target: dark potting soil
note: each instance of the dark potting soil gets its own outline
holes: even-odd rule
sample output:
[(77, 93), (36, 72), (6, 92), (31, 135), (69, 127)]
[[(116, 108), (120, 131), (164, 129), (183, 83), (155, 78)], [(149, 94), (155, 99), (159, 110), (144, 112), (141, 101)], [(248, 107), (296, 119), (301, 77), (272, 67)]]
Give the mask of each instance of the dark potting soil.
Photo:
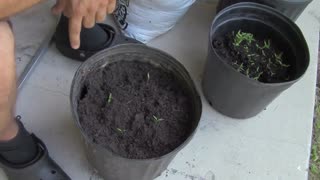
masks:
[(234, 31), (228, 34), (223, 37), (219, 37), (213, 41), (213, 45), (221, 57), (225, 59), (233, 68), (250, 78), (266, 83), (277, 83), (282, 82), (289, 81), (291, 77), (292, 67), (285, 53), (278, 48), (276, 43), (271, 39), (265, 39), (257, 37), (250, 33), (240, 31)]
[(123, 61), (110, 64), (105, 68), (89, 74), (85, 81), (81, 96), (78, 102), (78, 111), (81, 125), (86, 133), (93, 141), (110, 149), (120, 156), (135, 159), (142, 159), (159, 157), (170, 152), (183, 143), (190, 134), (193, 128), (192, 118), (193, 111), (190, 93), (185, 90), (184, 85), (175, 77), (173, 73), (167, 72), (148, 63)]

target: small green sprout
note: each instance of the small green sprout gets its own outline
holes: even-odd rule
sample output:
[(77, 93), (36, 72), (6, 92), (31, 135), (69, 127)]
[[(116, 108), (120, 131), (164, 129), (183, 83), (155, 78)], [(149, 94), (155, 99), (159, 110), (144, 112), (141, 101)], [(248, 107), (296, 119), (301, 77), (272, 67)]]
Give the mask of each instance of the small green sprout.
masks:
[(147, 76), (147, 81), (151, 80), (150, 79), (150, 73), (148, 71)]
[(116, 129), (119, 133), (124, 134), (126, 130), (120, 128), (116, 128)]
[(275, 53), (274, 55), (276, 59), (277, 60), (281, 60), (282, 62), (282, 58), (283, 54), (282, 52), (278, 54)]
[(256, 47), (259, 49), (263, 49), (263, 47), (260, 47), (259, 44), (256, 44)]
[(164, 119), (156, 117), (157, 116), (153, 115), (153, 121), (156, 123), (160, 123), (158, 122), (164, 121)]
[(256, 44), (256, 47), (261, 50), (265, 49), (269, 49), (271, 46), (271, 40), (264, 40), (264, 44), (265, 45), (261, 46), (258, 44)]
[(282, 63), (281, 61), (278, 61), (279, 65), (286, 68), (290, 67), (290, 65)]
[(263, 48), (269, 49), (271, 45), (271, 41), (269, 40), (265, 41), (267, 40), (264, 40), (264, 47)]
[(249, 51), (249, 47), (248, 46), (244, 46), (245, 52), (248, 53)]
[(263, 73), (264, 72), (260, 72), (257, 76), (252, 79), (257, 80), (261, 77), (261, 76)]
[(239, 72), (243, 71), (243, 63), (241, 63), (237, 70)]
[(269, 63), (268, 62), (267, 67), (270, 71), (271, 69), (271, 64)]
[(263, 56), (266, 56), (265, 51), (263, 49), (262, 52)]
[(259, 65), (256, 69), (256, 72), (259, 72), (260, 68)]
[(112, 101), (112, 93), (109, 93), (108, 99), (107, 103), (108, 102), (109, 105)]
[(250, 55), (248, 58), (248, 61), (252, 67), (252, 64), (254, 64), (254, 61), (251, 57)]
[(286, 68), (291, 66), (286, 64), (285, 64), (281, 61), (284, 61), (282, 59), (283, 53), (282, 52), (278, 54), (275, 53), (274, 55), (278, 64), (283, 67), (287, 67)]
[(250, 72), (250, 68), (249, 67), (246, 71), (246, 75), (249, 77)]
[(247, 41), (248, 43), (249, 44), (250, 44), (255, 40), (253, 34), (249, 33), (241, 32), (241, 30), (239, 30), (234, 39), (234, 46), (240, 46), (240, 45), (243, 41)]

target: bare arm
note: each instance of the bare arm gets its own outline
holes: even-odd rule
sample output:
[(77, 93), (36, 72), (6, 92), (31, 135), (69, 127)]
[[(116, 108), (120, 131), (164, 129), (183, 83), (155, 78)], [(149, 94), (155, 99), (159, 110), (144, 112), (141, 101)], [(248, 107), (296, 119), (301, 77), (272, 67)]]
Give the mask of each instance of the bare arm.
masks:
[[(57, 0), (56, 4), (53, 8), (53, 12), (56, 14), (64, 13), (70, 20), (69, 23), (70, 44), (74, 49), (78, 49), (80, 46), (80, 34), (82, 25), (87, 28), (93, 27), (96, 22), (101, 22), (105, 19), (106, 15), (113, 12), (116, 6), (116, 0)], [(31, 7), (44, 0), (0, 0), (0, 20), (16, 14), (26, 9)]]
[(43, 0), (0, 0), (0, 19), (2, 19), (16, 14), (28, 8), (29, 8)]

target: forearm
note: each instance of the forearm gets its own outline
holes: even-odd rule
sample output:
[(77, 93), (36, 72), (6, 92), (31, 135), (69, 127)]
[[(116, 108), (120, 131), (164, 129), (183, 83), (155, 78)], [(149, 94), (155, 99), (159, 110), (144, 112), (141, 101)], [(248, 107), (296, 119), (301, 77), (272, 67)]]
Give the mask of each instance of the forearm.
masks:
[(2, 19), (16, 14), (24, 10), (29, 8), (43, 0), (0, 0), (0, 19)]
[(16, 73), (15, 68), (14, 45), (14, 39), (12, 31), (9, 24), (3, 21), (0, 21), (0, 79), (1, 84), (0, 89), (0, 141), (2, 140), (9, 139), (11, 135), (16, 135), (11, 133), (17, 130), (15, 122), (13, 117), (14, 115), (16, 95)]

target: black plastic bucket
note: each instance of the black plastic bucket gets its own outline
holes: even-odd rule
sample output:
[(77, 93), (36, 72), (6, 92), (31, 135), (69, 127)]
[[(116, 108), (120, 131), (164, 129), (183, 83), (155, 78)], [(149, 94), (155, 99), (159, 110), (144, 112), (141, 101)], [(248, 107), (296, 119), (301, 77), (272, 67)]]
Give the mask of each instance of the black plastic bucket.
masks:
[[(184, 67), (179, 62), (169, 55), (161, 51), (143, 45), (133, 44), (128, 44), (126, 45), (119, 45), (103, 51), (93, 56), (81, 65), (74, 77), (71, 90), (71, 105), (74, 118), (81, 132), (83, 138), (88, 159), (101, 176), (107, 180), (151, 180), (160, 175), (166, 169), (177, 153), (187, 145), (193, 137), (195, 133), (201, 116), (202, 108), (201, 100), (192, 80)], [(111, 63), (121, 61), (138, 61), (147, 62), (163, 68), (167, 71), (173, 72), (177, 77), (185, 86), (192, 95), (192, 101), (194, 111), (193, 124), (193, 128), (188, 138), (177, 148), (171, 152), (163, 156), (150, 159), (130, 159), (122, 157), (107, 148), (95, 143), (85, 132), (81, 126), (77, 110), (78, 104), (78, 100), (81, 94), (83, 83), (88, 73), (107, 66)]]
[[(204, 78), (202, 83), (204, 94), (211, 105), (218, 111), (230, 117), (243, 119), (252, 117), (258, 114), (282, 92), (298, 81), (305, 73), (309, 64), (309, 52), (307, 44), (301, 31), (292, 21), (277, 11), (267, 6), (254, 3), (237, 3), (223, 10), (218, 14), (213, 22), (211, 29), (207, 63), (205, 69)], [(250, 78), (237, 71), (222, 58), (217, 52), (212, 43), (218, 37), (239, 29), (271, 39), (276, 39), (284, 49), (284, 53), (290, 55), (290, 60), (293, 65), (293, 71), (292, 78), (288, 81), (281, 83), (263, 83)]]
[(294, 21), (296, 20), (308, 5), (312, 0), (220, 0), (217, 7), (217, 12), (218, 12), (227, 7), (233, 4), (241, 2), (253, 2), (258, 3), (269, 6), (276, 9)]

